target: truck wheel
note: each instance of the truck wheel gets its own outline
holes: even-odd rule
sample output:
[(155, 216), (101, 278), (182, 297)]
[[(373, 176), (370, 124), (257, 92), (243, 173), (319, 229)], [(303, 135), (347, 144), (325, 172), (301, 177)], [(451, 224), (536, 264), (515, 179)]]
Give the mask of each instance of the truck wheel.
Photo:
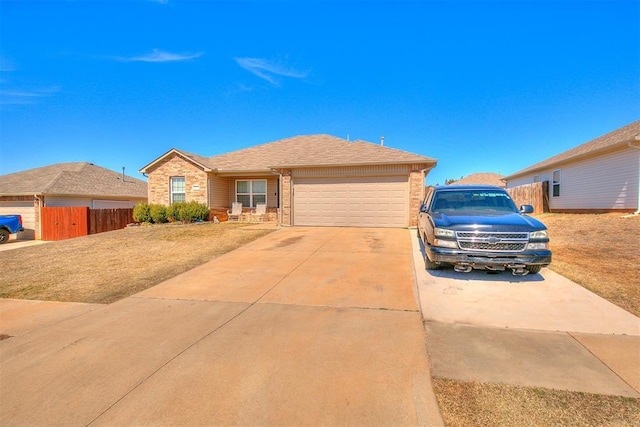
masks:
[(5, 243), (9, 240), (10, 233), (5, 229), (0, 229), (0, 244)]
[(540, 265), (530, 265), (525, 268), (532, 274), (536, 274), (540, 272), (542, 268), (542, 266)]
[(431, 261), (426, 254), (426, 250), (425, 249), (424, 261), (426, 270), (437, 270), (440, 268), (440, 264), (436, 263)]

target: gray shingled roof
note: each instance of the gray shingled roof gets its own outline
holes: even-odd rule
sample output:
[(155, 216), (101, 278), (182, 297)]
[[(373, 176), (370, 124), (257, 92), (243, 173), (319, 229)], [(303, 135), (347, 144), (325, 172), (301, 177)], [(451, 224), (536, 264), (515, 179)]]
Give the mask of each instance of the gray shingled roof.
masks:
[(490, 185), (502, 187), (505, 187), (505, 182), (501, 180), (505, 177), (504, 176), (496, 173), (484, 172), (486, 173), (474, 173), (466, 176), (456, 181), (451, 183), (451, 185)]
[(13, 195), (53, 194), (58, 195), (89, 196), (139, 198), (147, 198), (147, 183), (143, 181), (126, 175), (123, 183), (122, 174), (87, 162), (74, 162), (72, 163), (60, 163), (0, 176), (0, 196)]
[(434, 159), (364, 141), (351, 141), (325, 134), (292, 137), (209, 158), (209, 164), (220, 171), (229, 170), (257, 170), (282, 167), (292, 167), (355, 165), (401, 163), (435, 163)]
[(640, 120), (639, 120), (597, 138), (528, 167), (506, 177), (506, 180), (522, 175), (550, 167), (554, 165), (595, 154), (618, 145), (624, 145), (640, 136)]
[[(329, 135), (321, 134), (293, 137), (259, 145), (207, 158), (178, 150), (175, 151), (206, 167), (222, 172), (268, 171), (272, 168), (322, 166), (337, 166), (383, 164), (406, 163), (436, 163), (435, 159), (364, 141), (350, 141)], [(154, 161), (140, 170), (144, 172), (156, 162)]]

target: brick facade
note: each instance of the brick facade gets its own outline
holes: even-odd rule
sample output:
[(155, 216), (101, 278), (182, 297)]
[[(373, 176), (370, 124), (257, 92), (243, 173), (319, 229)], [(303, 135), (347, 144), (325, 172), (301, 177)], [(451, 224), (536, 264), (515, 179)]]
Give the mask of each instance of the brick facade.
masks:
[[(209, 182), (214, 182), (213, 176), (209, 179), (208, 174), (198, 166), (178, 154), (174, 153), (166, 158), (160, 160), (148, 174), (148, 181), (149, 203), (170, 205), (170, 177), (184, 176), (186, 188), (186, 201), (194, 200), (209, 205), (209, 192), (217, 189), (208, 188)], [(409, 227), (417, 226), (419, 208), (423, 198), (425, 173), (423, 168), (425, 164), (415, 164), (409, 169), (405, 169), (409, 175)], [(292, 169), (280, 170), (280, 198), (279, 221), (282, 226), (293, 226), (293, 214), (292, 210), (293, 196)], [(215, 215), (220, 219), (226, 218), (226, 211), (224, 206), (209, 206), (216, 209)], [(271, 219), (278, 213), (278, 209), (271, 209), (266, 218)], [(226, 188), (228, 198), (231, 194), (232, 188)]]
[(185, 182), (186, 202), (195, 201), (207, 204), (208, 184), (207, 173), (197, 166), (174, 153), (173, 155), (161, 160), (151, 173), (148, 174), (148, 203), (155, 204), (170, 205), (170, 178), (184, 176)]

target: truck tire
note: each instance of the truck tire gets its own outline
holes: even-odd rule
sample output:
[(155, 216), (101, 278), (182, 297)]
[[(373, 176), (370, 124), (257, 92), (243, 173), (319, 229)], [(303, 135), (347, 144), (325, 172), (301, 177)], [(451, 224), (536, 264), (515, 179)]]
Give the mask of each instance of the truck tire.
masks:
[(536, 274), (540, 272), (542, 268), (542, 266), (540, 265), (528, 265), (530, 266), (526, 266), (526, 270), (527, 270), (532, 274)]
[(0, 229), (0, 244), (6, 243), (9, 239), (10, 234), (7, 229), (2, 228), (4, 229)]
[(428, 257), (425, 249), (424, 261), (426, 270), (437, 270), (440, 268), (440, 264), (431, 261)]

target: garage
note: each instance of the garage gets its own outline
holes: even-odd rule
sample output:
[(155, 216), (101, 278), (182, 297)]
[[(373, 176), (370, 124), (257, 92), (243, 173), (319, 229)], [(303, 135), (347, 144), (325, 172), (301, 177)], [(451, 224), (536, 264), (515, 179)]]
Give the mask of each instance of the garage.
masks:
[(17, 214), (22, 216), (23, 226), (25, 230), (24, 232), (18, 233), (18, 238), (23, 239), (34, 239), (35, 235), (36, 221), (34, 203), (31, 201), (0, 201), (0, 215), (13, 215)]
[(409, 191), (408, 176), (404, 176), (319, 178), (298, 178), (293, 181), (293, 220), (295, 226), (345, 226), (368, 227), (407, 227), (409, 222)]

